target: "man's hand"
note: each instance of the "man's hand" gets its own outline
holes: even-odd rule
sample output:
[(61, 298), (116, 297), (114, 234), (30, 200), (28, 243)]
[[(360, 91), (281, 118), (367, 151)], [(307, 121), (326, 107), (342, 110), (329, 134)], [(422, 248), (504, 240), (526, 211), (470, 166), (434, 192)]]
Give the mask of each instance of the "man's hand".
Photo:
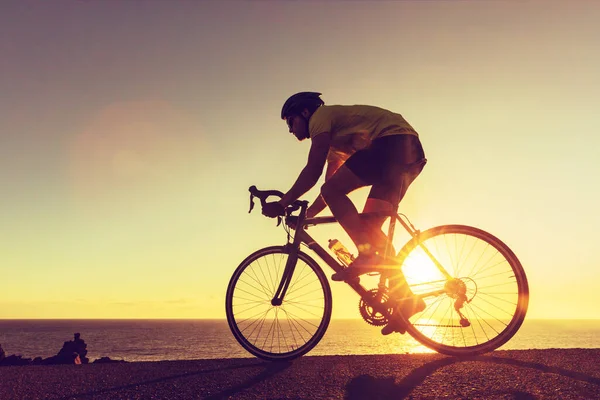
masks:
[(298, 218), (298, 216), (295, 216), (291, 215), (286, 218), (286, 222), (289, 227), (294, 230), (297, 228)]
[(262, 210), (262, 214), (267, 217), (274, 218), (279, 216), (283, 216), (285, 214), (285, 210), (281, 203), (279, 202), (268, 202), (263, 206)]

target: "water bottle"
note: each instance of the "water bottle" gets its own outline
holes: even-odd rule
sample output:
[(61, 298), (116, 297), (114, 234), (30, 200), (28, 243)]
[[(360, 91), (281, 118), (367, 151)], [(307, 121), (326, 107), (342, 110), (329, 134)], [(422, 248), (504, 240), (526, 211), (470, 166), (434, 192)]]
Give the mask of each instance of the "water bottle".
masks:
[(339, 240), (335, 239), (330, 239), (328, 247), (331, 249), (341, 263), (346, 267), (350, 265), (355, 259), (354, 255), (351, 254), (348, 250)]

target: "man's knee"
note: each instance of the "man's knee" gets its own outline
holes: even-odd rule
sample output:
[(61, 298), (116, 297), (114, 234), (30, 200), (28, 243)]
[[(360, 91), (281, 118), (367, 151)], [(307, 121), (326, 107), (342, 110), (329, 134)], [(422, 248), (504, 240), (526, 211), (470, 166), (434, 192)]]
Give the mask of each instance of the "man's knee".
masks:
[(384, 212), (388, 213), (394, 210), (394, 205), (390, 201), (386, 199), (386, 200), (369, 196), (366, 201), (363, 211), (365, 213), (380, 212)]
[(342, 190), (341, 190), (329, 181), (330, 182), (325, 182), (321, 187), (320, 191), (323, 198), (327, 203), (328, 201), (326, 200), (337, 198), (337, 197), (345, 195)]

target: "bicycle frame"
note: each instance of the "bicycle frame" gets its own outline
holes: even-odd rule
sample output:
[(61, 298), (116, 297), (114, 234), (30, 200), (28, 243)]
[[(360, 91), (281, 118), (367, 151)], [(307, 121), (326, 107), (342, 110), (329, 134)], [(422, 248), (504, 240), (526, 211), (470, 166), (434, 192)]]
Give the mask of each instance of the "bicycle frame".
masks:
[[(333, 216), (325, 217), (305, 218), (307, 203), (303, 202), (300, 206), (301, 207), (295, 234), (292, 243), (288, 242), (285, 246), (289, 256), (279, 285), (271, 302), (273, 306), (281, 305), (291, 280), (296, 264), (301, 243), (305, 244), (336, 272), (342, 271), (345, 267), (335, 259), (317, 242), (306, 231), (307, 227), (339, 222)], [(390, 212), (361, 213), (361, 217), (386, 217), (390, 218), (384, 259), (388, 259), (397, 221), (398, 221), (413, 239), (418, 239), (420, 231), (402, 219), (396, 208)], [(368, 300), (368, 290), (360, 284), (360, 280), (345, 281), (361, 298)], [(452, 278), (443, 267), (427, 249), (423, 244), (419, 244), (446, 278), (448, 280)], [(388, 315), (388, 310), (376, 301), (372, 307), (384, 315)], [(419, 294), (421, 298), (443, 294), (445, 290), (438, 290), (432, 292)], [(385, 286), (386, 277), (382, 272), (379, 286)], [(406, 255), (401, 249), (400, 262)]]

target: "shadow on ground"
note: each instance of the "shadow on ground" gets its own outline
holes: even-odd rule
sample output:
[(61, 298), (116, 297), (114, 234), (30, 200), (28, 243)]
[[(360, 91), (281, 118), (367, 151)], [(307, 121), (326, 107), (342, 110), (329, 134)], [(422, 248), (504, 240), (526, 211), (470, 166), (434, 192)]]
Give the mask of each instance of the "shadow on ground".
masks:
[[(575, 380), (600, 386), (600, 379), (577, 372), (557, 367), (548, 366), (543, 364), (493, 356), (476, 356), (465, 358), (445, 358), (428, 363), (414, 370), (397, 384), (394, 376), (381, 378), (368, 375), (361, 375), (354, 378), (347, 384), (345, 399), (351, 400), (364, 399), (402, 399), (408, 397), (414, 389), (421, 385), (427, 378), (440, 369), (456, 363), (476, 361), (534, 369), (544, 373), (554, 373)], [(509, 396), (514, 399), (521, 400), (527, 400), (537, 398), (532, 394), (516, 390), (507, 390), (494, 392), (485, 392), (486, 396)]]
[(151, 385), (187, 377), (198, 376), (211, 373), (250, 368), (263, 367), (262, 371), (256, 375), (234, 386), (208, 397), (203, 397), (206, 399), (218, 399), (227, 398), (270, 378), (292, 365), (292, 362), (274, 362), (254, 361), (247, 363), (221, 368), (197, 371), (167, 376), (156, 379), (143, 381), (101, 390), (91, 391), (75, 394), (60, 398), (60, 400), (83, 398), (94, 396), (110, 397), (110, 394), (116, 394), (122, 391), (139, 387), (145, 385)]

